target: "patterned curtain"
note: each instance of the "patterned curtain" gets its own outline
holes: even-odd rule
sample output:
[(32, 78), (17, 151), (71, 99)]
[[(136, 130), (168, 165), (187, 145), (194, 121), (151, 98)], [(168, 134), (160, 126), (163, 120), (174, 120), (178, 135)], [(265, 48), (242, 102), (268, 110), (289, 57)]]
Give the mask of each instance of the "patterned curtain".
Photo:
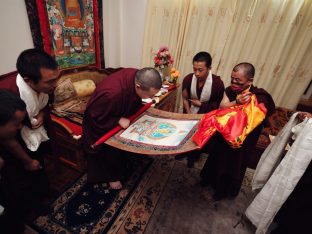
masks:
[[(230, 82), (231, 70), (235, 64), (246, 61), (254, 64), (256, 68), (255, 85), (263, 88), (270, 92), (278, 106), (294, 109), (312, 77), (311, 61), (312, 57), (312, 1), (306, 0), (289, 1), (285, 0), (248, 0), (198, 0), (170, 1), (150, 0), (148, 6), (143, 51), (143, 66), (153, 66), (153, 53), (162, 45), (167, 45), (175, 59), (174, 66), (181, 71), (182, 77), (179, 81), (181, 83), (185, 75), (192, 72), (192, 58), (198, 51), (207, 51), (213, 56), (212, 70), (214, 74), (220, 75), (227, 87)], [(177, 104), (177, 110), (181, 110), (180, 100)]]
[(142, 56), (142, 66), (153, 66), (154, 64), (153, 58), (161, 46), (168, 46), (170, 50), (169, 51), (175, 60), (175, 65), (178, 64), (182, 48), (187, 16), (189, 5), (189, 0), (154, 0), (148, 2), (148, 8), (146, 14), (145, 26), (144, 35), (144, 42)]

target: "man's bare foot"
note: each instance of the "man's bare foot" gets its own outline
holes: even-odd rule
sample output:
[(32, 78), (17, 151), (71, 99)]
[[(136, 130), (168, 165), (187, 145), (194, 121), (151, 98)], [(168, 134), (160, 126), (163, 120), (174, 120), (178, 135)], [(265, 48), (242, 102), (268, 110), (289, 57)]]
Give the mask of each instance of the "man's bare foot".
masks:
[(115, 190), (121, 189), (122, 187), (122, 185), (120, 181), (115, 181), (113, 182), (109, 182), (110, 188), (114, 189)]

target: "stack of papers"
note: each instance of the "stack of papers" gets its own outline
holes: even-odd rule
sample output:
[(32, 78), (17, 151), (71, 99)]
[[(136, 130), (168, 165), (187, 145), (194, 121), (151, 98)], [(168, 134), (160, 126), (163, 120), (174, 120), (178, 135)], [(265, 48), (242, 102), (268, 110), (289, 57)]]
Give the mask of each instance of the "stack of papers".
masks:
[(142, 102), (145, 103), (149, 103), (154, 99), (150, 98), (146, 98), (148, 99), (142, 99)]

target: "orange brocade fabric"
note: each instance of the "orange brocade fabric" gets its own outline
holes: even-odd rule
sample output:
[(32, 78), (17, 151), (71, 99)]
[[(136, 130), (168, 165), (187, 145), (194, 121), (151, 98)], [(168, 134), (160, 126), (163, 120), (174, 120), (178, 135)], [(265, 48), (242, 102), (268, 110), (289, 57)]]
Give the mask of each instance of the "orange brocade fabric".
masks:
[(229, 144), (233, 148), (240, 148), (248, 134), (261, 123), (265, 118), (267, 111), (263, 103), (259, 104), (255, 95), (253, 94), (250, 102), (242, 105), (235, 105), (228, 108), (218, 109), (205, 114), (202, 118), (197, 131), (194, 135), (192, 139), (201, 149), (217, 130), (220, 133)]

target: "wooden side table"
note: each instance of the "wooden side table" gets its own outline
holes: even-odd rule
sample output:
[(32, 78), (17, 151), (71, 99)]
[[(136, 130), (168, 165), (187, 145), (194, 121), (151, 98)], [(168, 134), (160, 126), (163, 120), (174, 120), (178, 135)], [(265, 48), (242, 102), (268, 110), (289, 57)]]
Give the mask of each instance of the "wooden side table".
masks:
[(68, 166), (78, 171), (83, 172), (86, 167), (86, 163), (82, 147), (82, 143), (81, 136), (76, 138), (75, 136), (71, 134), (68, 130), (58, 123), (59, 122), (52, 121), (52, 125), (55, 131), (55, 139), (53, 139), (53, 141), (56, 147), (55, 148), (58, 159), (63, 163)]
[(175, 112), (175, 105), (177, 97), (177, 95), (179, 84), (175, 85), (177, 86), (172, 87), (172, 89), (168, 91), (169, 92), (165, 94), (160, 97), (160, 101), (155, 107), (155, 108), (166, 111), (171, 112)]

